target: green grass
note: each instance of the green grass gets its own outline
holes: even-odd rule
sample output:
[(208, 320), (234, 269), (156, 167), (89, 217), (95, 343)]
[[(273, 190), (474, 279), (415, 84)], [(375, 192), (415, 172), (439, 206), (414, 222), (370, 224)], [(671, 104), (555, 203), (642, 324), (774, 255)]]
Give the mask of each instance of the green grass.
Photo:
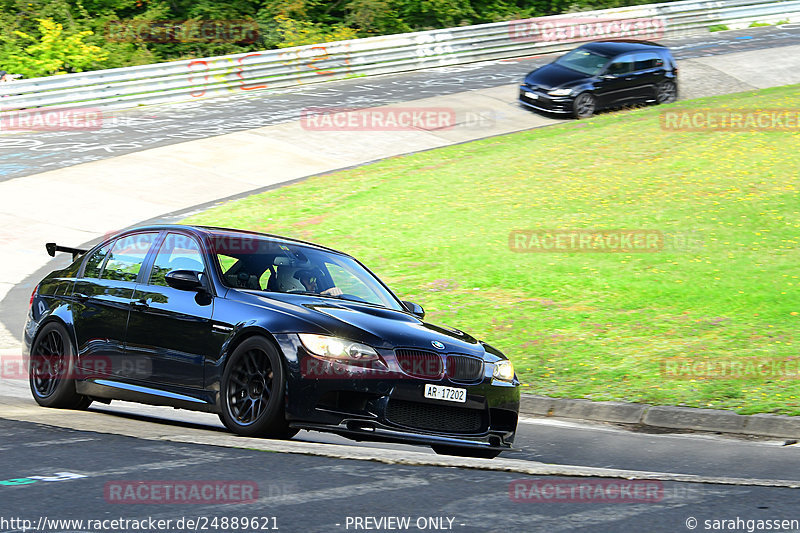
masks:
[[(191, 222), (255, 229), (310, 240), (349, 252), (367, 264), (402, 297), (423, 304), (431, 321), (462, 328), (502, 349), (513, 360), (527, 392), (556, 396), (734, 409), (741, 413), (766, 412), (800, 414), (799, 379), (673, 379), (662, 371), (663, 359), (676, 357), (727, 361), (755, 357), (798, 358), (800, 315), (800, 149), (800, 132), (681, 132), (661, 130), (658, 114), (665, 109), (691, 109), (699, 106), (742, 108), (800, 108), (800, 85), (600, 115), (594, 118), (400, 157), (319, 177), (220, 206), (187, 219)], [(513, 229), (641, 229), (689, 235), (694, 245), (652, 253), (513, 253), (507, 238)]]
[(716, 25), (712, 25), (708, 27), (709, 32), (714, 32), (725, 31), (730, 30), (728, 26), (724, 24), (718, 24)]
[(765, 27), (774, 25), (778, 25), (789, 24), (791, 23), (789, 19), (783, 19), (773, 23), (760, 22), (756, 21), (752, 22), (748, 27), (752, 28), (755, 27)]

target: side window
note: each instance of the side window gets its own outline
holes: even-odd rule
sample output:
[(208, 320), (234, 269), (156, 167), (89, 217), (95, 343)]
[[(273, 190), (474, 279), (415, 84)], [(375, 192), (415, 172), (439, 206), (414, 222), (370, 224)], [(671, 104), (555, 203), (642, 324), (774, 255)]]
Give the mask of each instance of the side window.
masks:
[(199, 245), (194, 238), (179, 233), (169, 233), (158, 251), (151, 273), (149, 283), (153, 285), (168, 286), (165, 277), (168, 272), (175, 270), (190, 270), (204, 273), (204, 265)]
[(623, 56), (613, 61), (609, 66), (607, 72), (608, 74), (617, 75), (621, 75), (629, 73), (633, 71), (633, 58), (630, 54), (626, 56)]
[(108, 243), (97, 250), (88, 257), (84, 269), (83, 277), (88, 278), (99, 278), (102, 269), (103, 263), (110, 249), (112, 243)]
[(637, 71), (646, 70), (663, 66), (663, 61), (655, 52), (644, 52), (635, 54), (635, 60), (634, 69)]
[(158, 233), (140, 233), (123, 237), (117, 240), (107, 258), (105, 267), (102, 273), (102, 279), (125, 281), (136, 281), (145, 257), (157, 234)]

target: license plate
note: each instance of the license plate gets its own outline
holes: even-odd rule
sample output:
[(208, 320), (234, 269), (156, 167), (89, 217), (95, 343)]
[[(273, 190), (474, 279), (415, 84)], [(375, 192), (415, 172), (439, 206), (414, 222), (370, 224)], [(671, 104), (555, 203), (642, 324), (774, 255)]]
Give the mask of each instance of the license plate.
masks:
[(525, 96), (532, 99), (537, 99), (539, 98), (538, 94), (530, 92), (525, 92)]
[(463, 388), (459, 388), (427, 384), (425, 386), (424, 394), (425, 398), (435, 399), (462, 403), (466, 403), (467, 390)]

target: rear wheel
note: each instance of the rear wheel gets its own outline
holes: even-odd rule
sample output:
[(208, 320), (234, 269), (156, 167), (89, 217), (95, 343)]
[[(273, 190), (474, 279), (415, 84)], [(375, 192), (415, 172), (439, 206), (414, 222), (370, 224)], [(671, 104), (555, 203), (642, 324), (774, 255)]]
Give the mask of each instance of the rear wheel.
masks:
[(471, 457), (491, 459), (496, 458), (501, 452), (497, 450), (484, 449), (478, 448), (471, 448), (443, 445), (431, 445), (432, 448), (435, 453), (441, 455), (449, 455), (467, 457)]
[(274, 438), (291, 438), (297, 431), (289, 427), (285, 417), (284, 401), (285, 377), (280, 356), (276, 348), (267, 340), (262, 337), (252, 337), (242, 342), (232, 353), (224, 371), (221, 386), (221, 412), (220, 419), (229, 430), (240, 435), (249, 437), (262, 436)]
[(588, 118), (592, 116), (596, 109), (596, 100), (595, 96), (588, 92), (583, 92), (576, 96), (573, 102), (573, 116), (578, 119)]
[(75, 387), (76, 367), (76, 355), (67, 330), (60, 324), (56, 322), (51, 322), (44, 326), (37, 336), (31, 351), (31, 356), (28, 369), (31, 392), (36, 402), (42, 406), (54, 408), (83, 409), (87, 408), (92, 402), (91, 398), (77, 394)]
[(659, 83), (656, 89), (657, 92), (656, 97), (658, 104), (670, 103), (676, 101), (677, 97), (677, 87), (674, 82), (667, 80)]

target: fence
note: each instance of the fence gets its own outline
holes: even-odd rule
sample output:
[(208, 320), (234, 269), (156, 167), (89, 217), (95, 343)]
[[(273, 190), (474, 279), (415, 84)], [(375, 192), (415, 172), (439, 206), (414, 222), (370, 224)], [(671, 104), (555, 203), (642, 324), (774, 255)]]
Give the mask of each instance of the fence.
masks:
[(657, 39), (700, 32), (717, 23), (739, 28), (752, 22), (775, 23), (781, 21), (800, 22), (800, 0), (771, 1), (761, 0), (687, 1), (592, 11), (513, 21), (335, 42), (291, 48), (71, 74), (17, 81), (0, 85), (0, 110), (7, 111), (45, 107), (128, 107), (284, 87), (331, 80), (392, 73), (436, 67), (565, 51), (584, 41), (611, 38)]

